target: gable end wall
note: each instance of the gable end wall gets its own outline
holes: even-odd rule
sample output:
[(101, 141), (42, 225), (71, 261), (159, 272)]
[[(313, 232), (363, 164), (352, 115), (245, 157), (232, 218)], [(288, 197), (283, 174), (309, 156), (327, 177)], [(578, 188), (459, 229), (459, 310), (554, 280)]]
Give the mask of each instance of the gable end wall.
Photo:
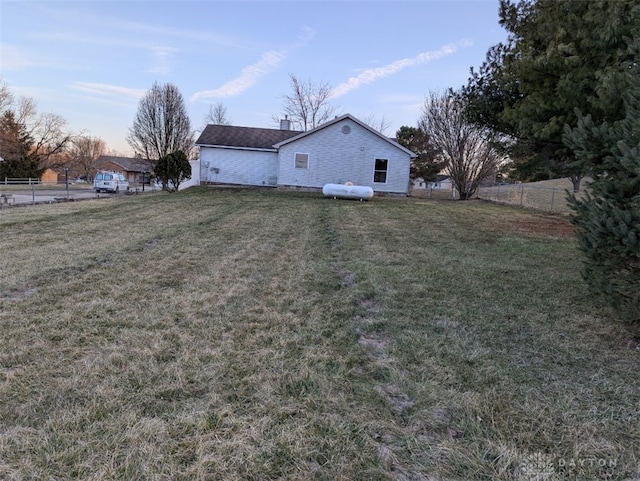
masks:
[[(410, 155), (352, 121), (347, 119), (280, 147), (278, 154), (278, 185), (322, 188), (327, 182), (340, 184), (351, 182), (356, 185), (370, 186), (375, 192), (408, 193)], [(373, 183), (375, 158), (388, 158), (387, 183)], [(309, 153), (308, 169), (295, 169), (295, 153)], [(347, 135), (342, 130), (345, 125), (351, 129)]]

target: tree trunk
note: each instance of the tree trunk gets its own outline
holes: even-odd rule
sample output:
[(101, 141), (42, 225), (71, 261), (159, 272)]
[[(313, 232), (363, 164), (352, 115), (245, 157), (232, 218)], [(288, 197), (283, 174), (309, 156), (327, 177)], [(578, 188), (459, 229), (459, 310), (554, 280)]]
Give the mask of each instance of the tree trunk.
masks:
[(572, 183), (573, 187), (573, 193), (578, 193), (580, 192), (580, 188), (581, 180), (582, 180), (584, 176), (580, 174), (574, 174), (569, 177)]

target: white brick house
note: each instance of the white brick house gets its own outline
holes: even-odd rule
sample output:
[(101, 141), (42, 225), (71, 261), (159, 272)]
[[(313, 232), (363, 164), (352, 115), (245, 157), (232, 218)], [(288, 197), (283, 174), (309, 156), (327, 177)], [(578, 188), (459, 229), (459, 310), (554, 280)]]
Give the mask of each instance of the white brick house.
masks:
[(322, 188), (324, 184), (351, 182), (356, 185), (370, 186), (375, 192), (407, 194), (409, 185), (409, 166), (413, 153), (347, 113), (307, 132), (299, 132), (282, 129), (259, 129), (244, 127), (208, 125), (195, 143), (200, 147), (201, 182), (208, 183)]

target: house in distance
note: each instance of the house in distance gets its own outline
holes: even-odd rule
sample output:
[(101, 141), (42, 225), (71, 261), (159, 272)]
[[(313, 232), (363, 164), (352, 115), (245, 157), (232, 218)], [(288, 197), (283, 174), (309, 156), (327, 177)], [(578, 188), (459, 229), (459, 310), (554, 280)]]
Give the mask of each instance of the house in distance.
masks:
[(144, 183), (150, 184), (150, 171), (152, 171), (152, 166), (149, 162), (137, 157), (128, 157), (105, 155), (100, 155), (94, 164), (95, 170), (101, 170), (112, 171), (122, 173), (125, 177), (132, 185)]
[(287, 119), (281, 121), (280, 129), (255, 128), (224, 125), (207, 125), (195, 143), (200, 149), (201, 183), (312, 188), (322, 189), (325, 184), (342, 184), (350, 182), (356, 185), (368, 186), (378, 193), (407, 194), (409, 186), (409, 169), (414, 153), (349, 114), (345, 114), (306, 132), (289, 130), (290, 123)]

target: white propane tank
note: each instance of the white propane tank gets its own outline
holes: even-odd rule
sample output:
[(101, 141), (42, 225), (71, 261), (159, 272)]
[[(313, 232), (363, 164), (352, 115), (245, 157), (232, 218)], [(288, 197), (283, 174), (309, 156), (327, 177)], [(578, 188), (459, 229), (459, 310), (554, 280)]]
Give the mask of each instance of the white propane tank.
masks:
[(322, 191), (324, 196), (328, 197), (350, 199), (368, 200), (374, 197), (374, 192), (371, 187), (365, 186), (352, 185), (350, 182), (345, 184), (324, 184)]

